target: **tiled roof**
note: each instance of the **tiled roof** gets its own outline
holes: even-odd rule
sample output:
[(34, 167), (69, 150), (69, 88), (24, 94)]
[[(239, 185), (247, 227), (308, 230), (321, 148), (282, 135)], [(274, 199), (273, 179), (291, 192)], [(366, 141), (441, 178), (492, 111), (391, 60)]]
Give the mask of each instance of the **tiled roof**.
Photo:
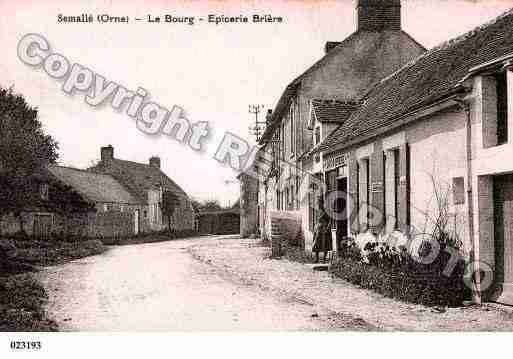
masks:
[(404, 125), (404, 116), (450, 95), (463, 90), (459, 83), (473, 67), (490, 61), (513, 52), (513, 9), (491, 22), (473, 30), (453, 40), (446, 42), (422, 55), (391, 75), (381, 81), (367, 93), (364, 99), (364, 104), (342, 125), (332, 132), (318, 148), (318, 151), (326, 151), (330, 152), (346, 148), (383, 133), (399, 125)]
[(322, 122), (329, 122), (342, 123), (349, 118), (352, 113), (356, 110), (359, 104), (353, 101), (347, 101), (327, 100), (315, 99), (311, 101), (312, 106), (312, 110), (314, 111), (317, 121)]
[(70, 186), (78, 193), (88, 201), (98, 203), (139, 204), (138, 200), (128, 192), (128, 190), (111, 176), (68, 167), (57, 166), (51, 165), (48, 169), (53, 176), (63, 183)]
[[(384, 69), (379, 70), (384, 64), (383, 58), (390, 58), (391, 54), (399, 54), (399, 58), (408, 53), (401, 48), (403, 44), (413, 44), (420, 49), (425, 50), (423, 47), (404, 31), (384, 31), (380, 32), (358, 31), (353, 33), (340, 43), (333, 42), (332, 44), (338, 44), (319, 60), (294, 80), (286, 87), (272, 113), (270, 123), (266, 128), (259, 143), (264, 144), (270, 139), (272, 134), (286, 112), (292, 99), (296, 94), (304, 78), (314, 71), (321, 68), (335, 57), (347, 49), (351, 49), (343, 62), (346, 69), (351, 69), (350, 77), (357, 73), (359, 83), (363, 79), (368, 79), (372, 84), (381, 78), (376, 76)], [(401, 63), (405, 63), (408, 59), (405, 60), (401, 59)], [(365, 87), (367, 90), (368, 83)]]
[(96, 166), (90, 169), (90, 171), (104, 173), (109, 173), (125, 186), (140, 202), (147, 203), (148, 199), (148, 190), (155, 189), (161, 186), (171, 190), (181, 198), (186, 199), (187, 195), (176, 183), (167, 176), (158, 168), (145, 164), (117, 159), (112, 159), (107, 166), (101, 162)]

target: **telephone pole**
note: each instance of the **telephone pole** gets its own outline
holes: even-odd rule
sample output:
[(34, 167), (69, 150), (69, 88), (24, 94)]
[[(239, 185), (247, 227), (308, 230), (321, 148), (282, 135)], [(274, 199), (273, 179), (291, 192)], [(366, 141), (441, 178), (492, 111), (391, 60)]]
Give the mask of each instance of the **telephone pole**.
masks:
[(254, 135), (256, 137), (256, 141), (258, 142), (263, 134), (265, 130), (266, 121), (259, 121), (259, 115), (262, 110), (263, 110), (264, 106), (265, 105), (258, 105), (250, 104), (248, 107), (249, 113), (254, 115), (255, 117), (254, 121), (254, 125), (249, 127), (250, 133), (250, 135)]

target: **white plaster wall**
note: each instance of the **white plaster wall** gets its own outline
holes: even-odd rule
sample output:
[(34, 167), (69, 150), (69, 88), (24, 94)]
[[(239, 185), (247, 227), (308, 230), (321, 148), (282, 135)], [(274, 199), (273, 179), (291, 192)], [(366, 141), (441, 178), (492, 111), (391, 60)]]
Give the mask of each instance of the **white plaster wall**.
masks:
[(432, 175), (438, 188), (443, 191), (449, 191), (451, 212), (454, 216), (451, 224), (463, 242), (465, 251), (469, 250), (469, 243), (466, 216), (466, 203), (462, 205), (454, 205), (452, 195), (452, 177), (464, 177), (466, 182), (466, 144), (465, 113), (456, 108), (439, 113), (420, 121), (406, 130), (410, 151), (410, 213), (411, 223), (419, 232), (431, 233), (433, 229), (433, 222), (425, 216), (427, 212), (430, 217), (436, 216), (438, 211), (431, 177)]

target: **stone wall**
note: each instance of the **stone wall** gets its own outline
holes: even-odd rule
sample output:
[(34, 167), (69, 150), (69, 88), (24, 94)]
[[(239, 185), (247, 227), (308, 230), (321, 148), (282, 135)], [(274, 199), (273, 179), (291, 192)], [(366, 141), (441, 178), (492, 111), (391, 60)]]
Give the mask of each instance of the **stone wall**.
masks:
[(199, 215), (199, 233), (204, 234), (234, 234), (239, 233), (240, 227), (240, 216), (238, 213), (230, 212), (224, 213), (204, 213)]
[(258, 180), (246, 174), (242, 174), (239, 179), (240, 181), (240, 233), (243, 238), (247, 237), (258, 232)]
[(274, 257), (281, 255), (281, 248), (285, 245), (297, 246), (304, 249), (304, 242), (302, 232), (302, 228), (301, 211), (270, 211), (271, 231), (271, 244)]

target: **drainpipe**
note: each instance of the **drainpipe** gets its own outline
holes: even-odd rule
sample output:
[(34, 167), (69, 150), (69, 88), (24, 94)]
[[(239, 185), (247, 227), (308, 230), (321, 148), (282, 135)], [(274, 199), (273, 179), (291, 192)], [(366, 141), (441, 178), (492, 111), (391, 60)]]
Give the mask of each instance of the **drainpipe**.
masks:
[(470, 105), (468, 102), (468, 97), (456, 100), (465, 113), (466, 119), (466, 167), (467, 197), (467, 204), (468, 227), (471, 249), (469, 253), (469, 260), (472, 266), (473, 275), (470, 279), (470, 283), (472, 283), (472, 287), (473, 299), (476, 304), (481, 304), (482, 302), (480, 284), (481, 278), (478, 264), (476, 269), (475, 254), (475, 246), (474, 219), (473, 196), (472, 160), (472, 127)]

